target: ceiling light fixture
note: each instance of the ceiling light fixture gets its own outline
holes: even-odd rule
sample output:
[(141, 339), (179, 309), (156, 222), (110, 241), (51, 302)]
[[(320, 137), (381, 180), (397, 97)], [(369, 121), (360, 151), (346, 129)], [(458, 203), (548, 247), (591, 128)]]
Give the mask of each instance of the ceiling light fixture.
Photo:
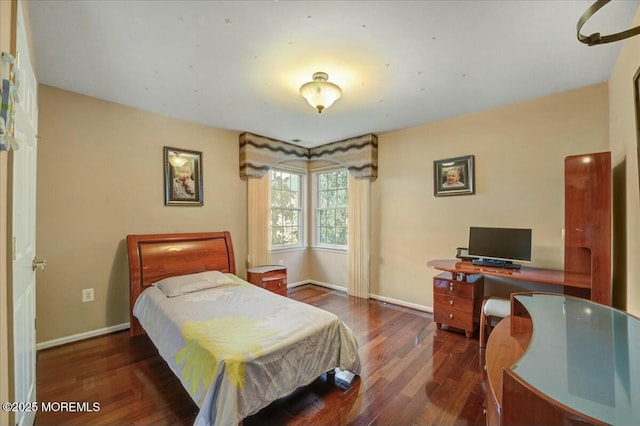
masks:
[(316, 72), (313, 76), (313, 81), (306, 83), (300, 87), (300, 95), (305, 98), (310, 105), (315, 108), (316, 108), (320, 114), (325, 109), (329, 107), (342, 96), (342, 91), (338, 85), (328, 82), (328, 74), (321, 72)]

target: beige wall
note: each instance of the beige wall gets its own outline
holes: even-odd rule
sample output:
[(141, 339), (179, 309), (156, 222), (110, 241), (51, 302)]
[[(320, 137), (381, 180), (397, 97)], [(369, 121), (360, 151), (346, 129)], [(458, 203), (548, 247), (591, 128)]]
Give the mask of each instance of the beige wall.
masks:
[[(624, 294), (614, 292), (615, 300), (619, 303), (626, 303), (626, 311), (636, 315), (640, 315), (640, 196), (638, 172), (638, 142), (636, 130), (633, 84), (633, 78), (640, 66), (640, 37), (636, 36), (622, 42), (621, 52), (609, 82), (610, 114), (610, 132), (613, 167), (620, 167), (624, 174), (617, 183), (617, 188), (621, 193), (623, 214), (618, 214), (613, 218), (623, 223), (621, 233), (626, 234), (625, 250), (614, 250), (614, 260), (623, 255), (626, 261), (621, 264), (620, 270), (614, 271), (615, 277), (623, 284), (627, 281)], [(633, 26), (640, 25), (640, 8), (635, 16)]]
[[(429, 259), (452, 258), (456, 247), (466, 247), (469, 226), (523, 227), (533, 229), (532, 266), (555, 268), (563, 268), (563, 242), (561, 236), (564, 220), (564, 158), (569, 155), (609, 150), (608, 103), (607, 83), (516, 104), (379, 135), (379, 176), (372, 186), (372, 218), (371, 293), (428, 307), (433, 306), (432, 279), (436, 272), (427, 268), (426, 263)], [(475, 154), (476, 195), (433, 197), (433, 160)]]
[[(38, 255), (48, 260), (47, 269), (38, 275), (37, 292), (37, 341), (42, 342), (128, 322), (129, 293), (128, 286), (128, 262), (124, 239), (127, 234), (188, 232), (230, 230), (233, 239), (239, 276), (245, 277), (247, 211), (246, 184), (239, 177), (238, 134), (157, 115), (41, 85), (39, 104), (40, 117), (39, 130), (37, 216), (37, 243)], [(203, 152), (204, 207), (164, 207), (163, 146), (171, 146)], [(95, 302), (81, 303), (81, 290), (85, 288), (95, 288)]]
[(348, 254), (344, 251), (339, 251), (323, 249), (313, 249), (309, 251), (308, 274), (309, 278), (320, 283), (324, 283), (347, 290), (348, 286)]

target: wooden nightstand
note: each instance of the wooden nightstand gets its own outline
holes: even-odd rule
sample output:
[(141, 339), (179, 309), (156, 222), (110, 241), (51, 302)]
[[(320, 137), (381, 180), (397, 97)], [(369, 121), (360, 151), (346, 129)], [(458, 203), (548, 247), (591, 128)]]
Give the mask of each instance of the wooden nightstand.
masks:
[(259, 266), (247, 269), (247, 280), (253, 284), (283, 296), (287, 296), (287, 270), (285, 266), (277, 265), (267, 265), (263, 266)]

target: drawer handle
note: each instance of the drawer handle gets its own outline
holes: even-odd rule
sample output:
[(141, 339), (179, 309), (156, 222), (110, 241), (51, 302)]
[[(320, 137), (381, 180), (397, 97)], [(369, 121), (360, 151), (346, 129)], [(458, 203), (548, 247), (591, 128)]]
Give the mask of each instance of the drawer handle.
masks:
[(451, 312), (451, 314), (449, 314), (449, 318), (452, 319), (454, 318), (454, 316)]
[(280, 281), (278, 284), (278, 287), (282, 287), (282, 283)]
[(454, 305), (454, 301), (452, 300), (449, 301), (449, 302), (452, 307)]
[(451, 283), (449, 287), (452, 292), (454, 289), (454, 285), (452, 284)]

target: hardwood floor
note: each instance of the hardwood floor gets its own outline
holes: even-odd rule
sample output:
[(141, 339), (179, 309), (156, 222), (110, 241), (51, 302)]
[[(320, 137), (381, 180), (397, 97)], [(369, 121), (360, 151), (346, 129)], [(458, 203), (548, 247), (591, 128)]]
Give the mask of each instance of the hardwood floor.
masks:
[[(289, 291), (289, 297), (320, 307), (337, 315), (351, 328), (357, 337), (363, 371), (349, 390), (344, 391), (329, 383), (322, 377), (288, 397), (274, 403), (244, 421), (244, 426), (263, 425), (484, 425), (483, 408), (485, 392), (483, 375), (484, 353), (479, 351), (477, 338), (468, 339), (461, 333), (437, 330), (430, 314), (375, 301), (349, 297), (339, 292), (311, 285), (306, 285)], [(121, 424), (145, 425), (149, 424), (192, 425), (198, 409), (146, 336), (129, 339), (128, 330), (37, 352), (37, 394), (39, 403), (67, 401), (99, 403), (99, 412), (37, 412), (35, 425), (72, 424), (94, 425)]]

